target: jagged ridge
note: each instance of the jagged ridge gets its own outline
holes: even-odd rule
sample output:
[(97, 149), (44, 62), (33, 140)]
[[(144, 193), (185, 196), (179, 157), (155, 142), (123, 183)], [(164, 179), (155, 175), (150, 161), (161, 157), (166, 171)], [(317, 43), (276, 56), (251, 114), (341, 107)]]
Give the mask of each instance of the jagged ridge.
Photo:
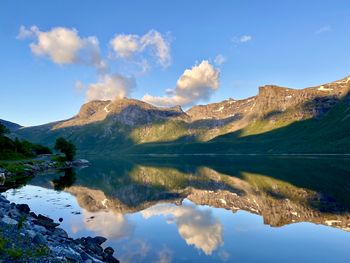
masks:
[(247, 99), (239, 100), (229, 99), (221, 102), (195, 106), (184, 112), (179, 106), (170, 108), (157, 107), (135, 99), (120, 99), (113, 101), (92, 101), (83, 105), (77, 115), (68, 120), (42, 126), (19, 129), (18, 133), (22, 136), (32, 140), (52, 144), (55, 138), (60, 135), (64, 135), (75, 141), (80, 149), (91, 151), (102, 149), (107, 144), (109, 149), (118, 151), (137, 144), (175, 141), (179, 143), (184, 143), (200, 141), (209, 141), (219, 136), (240, 131), (240, 137), (267, 132), (289, 125), (296, 122), (311, 119), (321, 119), (328, 112), (345, 99), (350, 89), (350, 76), (338, 81), (322, 85), (299, 90), (270, 85), (260, 87), (258, 95)]

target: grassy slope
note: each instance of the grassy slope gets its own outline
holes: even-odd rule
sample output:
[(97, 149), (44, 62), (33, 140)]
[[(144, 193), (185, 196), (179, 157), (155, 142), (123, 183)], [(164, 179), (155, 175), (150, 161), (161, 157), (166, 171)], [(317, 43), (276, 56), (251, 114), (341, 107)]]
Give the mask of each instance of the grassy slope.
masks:
[[(343, 101), (330, 111), (321, 120), (312, 119), (296, 122), (290, 124), (283, 122), (283, 113), (274, 126), (265, 120), (255, 122), (242, 130), (217, 137), (208, 142), (182, 143), (174, 143), (170, 142), (164, 143), (151, 143), (136, 145), (126, 150), (125, 153), (350, 153), (350, 107), (348, 103)], [(256, 134), (257, 132), (266, 130), (264, 133)], [(276, 126), (280, 128), (272, 129)]]
[(254, 122), (243, 129), (232, 133), (226, 133), (229, 128), (230, 124), (217, 128), (215, 134), (225, 134), (203, 143), (213, 131), (200, 126), (190, 130), (188, 124), (181, 121), (173, 121), (161, 122), (134, 128), (111, 122), (107, 120), (79, 127), (64, 128), (51, 131), (51, 125), (21, 129), (17, 131), (18, 135), (36, 143), (52, 146), (57, 137), (64, 136), (75, 143), (81, 154), (87, 153), (92, 154), (101, 153), (105, 154), (146, 153), (346, 153), (350, 152), (350, 107), (348, 102), (342, 101), (320, 120), (310, 119), (291, 123), (295, 111), (287, 111), (276, 115), (269, 119), (262, 119)]

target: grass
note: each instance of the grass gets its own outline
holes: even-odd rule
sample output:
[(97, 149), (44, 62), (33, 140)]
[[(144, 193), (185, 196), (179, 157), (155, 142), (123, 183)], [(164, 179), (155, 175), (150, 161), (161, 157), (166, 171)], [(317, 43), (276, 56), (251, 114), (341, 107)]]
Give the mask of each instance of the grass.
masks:
[(0, 161), (0, 167), (1, 167), (12, 173), (16, 174), (24, 172), (24, 168), (25, 169), (23, 161), (22, 160), (20, 161)]
[(50, 251), (48, 247), (43, 245), (39, 245), (34, 247), (31, 245), (28, 247), (22, 248), (17, 246), (19, 241), (20, 240), (28, 244), (33, 244), (28, 240), (28, 237), (17, 236), (13, 239), (17, 239), (18, 240), (13, 240), (7, 237), (4, 237), (3, 234), (0, 234), (0, 260), (2, 263), (1, 259), (5, 258), (9, 258), (12, 260), (23, 260), (27, 262), (30, 262), (30, 258), (38, 258), (43, 257), (49, 254)]
[(19, 219), (18, 223), (17, 228), (20, 229), (22, 228), (25, 221), (26, 221), (26, 217), (25, 216), (21, 216)]
[(336, 106), (321, 119), (309, 119), (297, 121), (291, 123), (288, 116), (294, 112), (281, 113), (280, 115), (273, 116), (273, 120), (260, 119), (249, 125), (244, 129), (217, 137), (207, 142), (163, 142), (145, 143), (133, 146), (128, 149), (124, 150), (124, 154), (135, 153), (139, 154), (158, 153), (186, 153), (190, 154), (195, 153), (260, 153), (264, 154), (275, 153), (350, 153), (350, 137), (349, 133), (350, 129), (350, 107), (348, 102), (343, 101)]
[(130, 138), (136, 143), (152, 142), (159, 141), (173, 141), (178, 139), (188, 134), (186, 127), (186, 123), (179, 121), (169, 121), (161, 123), (155, 123), (151, 125), (143, 126), (135, 128), (131, 133)]

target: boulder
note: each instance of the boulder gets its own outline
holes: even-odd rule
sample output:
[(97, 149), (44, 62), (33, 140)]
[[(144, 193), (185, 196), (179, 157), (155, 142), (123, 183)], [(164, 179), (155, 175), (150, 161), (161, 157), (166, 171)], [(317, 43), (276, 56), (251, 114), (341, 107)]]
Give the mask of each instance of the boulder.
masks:
[(55, 228), (60, 225), (57, 223), (53, 223), (55, 222), (51, 219), (47, 217), (40, 214), (38, 215), (36, 220), (33, 220), (33, 221), (35, 224), (40, 225), (46, 228), (51, 230)]
[(16, 207), (20, 212), (27, 214), (30, 212), (30, 209), (28, 205), (26, 204), (17, 204)]
[(114, 251), (114, 249), (112, 247), (108, 247), (104, 249), (104, 252), (109, 255), (113, 255)]
[(99, 236), (97, 236), (93, 238), (94, 242), (98, 244), (99, 245), (100, 245), (106, 241), (107, 239), (103, 237)]
[(67, 238), (68, 236), (68, 234), (63, 229), (59, 228), (55, 228), (54, 232), (53, 230), (53, 235), (55, 235), (61, 237)]
[(35, 235), (33, 239), (33, 243), (40, 245), (45, 245), (47, 244), (47, 240), (39, 233)]
[(6, 224), (15, 225), (19, 224), (18, 223), (18, 221), (17, 221), (14, 219), (13, 219), (6, 215), (5, 214), (1, 221)]

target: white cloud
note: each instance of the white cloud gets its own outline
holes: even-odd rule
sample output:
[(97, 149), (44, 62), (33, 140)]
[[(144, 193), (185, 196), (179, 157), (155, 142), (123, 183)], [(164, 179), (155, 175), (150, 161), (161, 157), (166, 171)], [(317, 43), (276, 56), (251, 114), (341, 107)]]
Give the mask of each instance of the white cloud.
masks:
[(218, 66), (220, 66), (224, 63), (225, 63), (227, 59), (222, 54), (218, 54), (214, 59), (214, 63)]
[(134, 78), (130, 78), (123, 76), (119, 74), (104, 74), (99, 77), (99, 82), (89, 85), (86, 93), (87, 101), (96, 100), (110, 100), (119, 98), (123, 98), (129, 95), (132, 90), (136, 87), (136, 83)]
[[(129, 221), (127, 217), (120, 213), (115, 212), (106, 210), (107, 211), (90, 212), (83, 209), (83, 218), (94, 218), (89, 220), (84, 221), (84, 225), (86, 229), (92, 231), (95, 235), (102, 236), (108, 238), (112, 238), (116, 239), (130, 236), (134, 231), (135, 225)], [(76, 232), (84, 230), (82, 225), (74, 225), (74, 224), (70, 227)]]
[(240, 37), (239, 41), (242, 43), (248, 42), (252, 40), (252, 36), (248, 35), (244, 35)]
[(200, 210), (192, 205), (186, 205), (178, 206), (165, 204), (167, 205), (156, 205), (141, 212), (144, 218), (149, 218), (153, 216), (163, 215), (167, 217), (169, 223), (175, 222), (177, 225), (179, 233), (183, 237), (187, 244), (192, 245), (200, 249), (207, 255), (211, 255), (216, 248), (223, 243), (222, 236), (222, 225), (218, 220), (214, 218), (210, 210)]
[(94, 35), (86, 38), (82, 38), (78, 35), (78, 31), (72, 27), (72, 29), (61, 27), (56, 27), (46, 32), (40, 31), (35, 25), (28, 29), (23, 26), (21, 26), (17, 38), (20, 39), (35, 37), (36, 41), (31, 43), (30, 47), (33, 53), (38, 56), (44, 56), (50, 58), (55, 64), (74, 64), (74, 63), (91, 65), (100, 68), (107, 66), (102, 60), (100, 54), (99, 41)]
[(252, 40), (254, 38), (250, 35), (243, 35), (239, 37), (234, 37), (232, 40), (232, 42), (237, 43), (246, 43)]
[(170, 59), (171, 61), (170, 52), (170, 45), (169, 43), (158, 31), (154, 30), (150, 30), (148, 33), (143, 36), (140, 40), (141, 43), (144, 48), (149, 47), (153, 49), (154, 54), (157, 58), (157, 62), (164, 67), (166, 67), (170, 65)]
[(219, 89), (219, 81), (220, 75), (219, 70), (214, 68), (207, 60), (203, 60), (199, 65), (194, 66), (190, 69), (186, 69), (182, 75), (177, 81), (175, 89), (171, 90), (167, 89), (167, 94), (174, 94), (171, 96), (158, 97), (147, 94), (142, 98), (146, 102), (160, 106), (172, 106), (174, 105), (189, 106), (199, 101), (207, 101), (215, 90)]
[(141, 51), (140, 41), (139, 40), (139, 36), (137, 35), (130, 35), (120, 34), (116, 36), (110, 41), (111, 48), (115, 51), (117, 56), (120, 57), (124, 58), (125, 57), (129, 57), (136, 53)]
[(67, 64), (77, 62), (77, 53), (83, 46), (82, 42), (78, 35), (76, 30), (72, 28), (72, 30), (60, 27), (51, 30), (47, 32), (37, 32), (37, 43), (32, 43), (30, 46), (33, 53), (39, 56), (47, 56), (51, 58), (55, 63), (60, 64)]
[(326, 32), (331, 31), (331, 26), (330, 25), (327, 25), (323, 26), (316, 31), (315, 33), (317, 34), (321, 34)]
[(19, 32), (16, 38), (21, 40), (33, 37), (39, 30), (38, 29), (36, 26), (32, 26), (31, 28), (27, 29), (25, 26), (21, 25), (20, 28)]
[[(157, 63), (164, 67), (169, 66), (171, 61), (170, 50), (170, 44), (168, 40), (162, 34), (155, 30), (151, 30), (142, 36), (131, 34), (120, 34), (115, 36), (110, 42), (110, 48), (115, 52), (116, 57), (123, 58), (134, 58), (135, 56), (147, 51), (150, 55), (156, 58)], [(146, 60), (143, 57), (142, 60)]]

